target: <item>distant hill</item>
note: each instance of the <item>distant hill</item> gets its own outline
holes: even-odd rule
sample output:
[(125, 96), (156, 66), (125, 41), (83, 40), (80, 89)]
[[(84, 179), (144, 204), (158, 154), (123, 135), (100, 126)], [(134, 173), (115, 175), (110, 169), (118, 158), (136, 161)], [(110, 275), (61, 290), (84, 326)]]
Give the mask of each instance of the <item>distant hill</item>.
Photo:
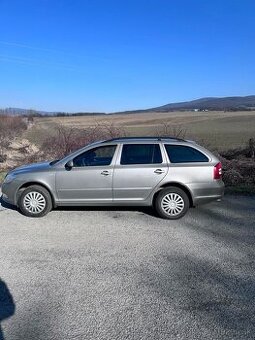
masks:
[(1, 109), (0, 112), (1, 113), (12, 115), (32, 115), (30, 114), (37, 115), (52, 115), (55, 113), (53, 112), (39, 111), (28, 109), (14, 108), (10, 107), (10, 108)]
[(3, 109), (0, 109), (0, 114), (15, 115), (31, 116), (29, 115), (36, 116), (68, 116), (70, 115), (75, 116), (94, 115), (103, 115), (106, 113), (94, 112), (79, 112), (75, 113), (61, 112), (56, 112), (40, 111), (28, 109), (14, 108), (7, 108)]
[[(174, 103), (170, 103), (165, 105), (153, 108), (141, 110), (137, 110), (118, 112), (113, 113), (115, 114), (122, 114), (139, 113), (143, 113), (151, 111), (158, 112), (179, 111), (190, 110), (194, 110), (223, 111), (251, 110), (255, 110), (255, 94), (250, 96), (218, 97), (208, 97), (190, 101)], [(0, 112), (7, 114), (14, 115), (23, 115), (46, 116), (63, 116), (70, 115), (75, 116), (98, 115), (103, 115), (107, 113), (95, 112), (79, 112), (75, 113), (59, 112), (51, 112), (31, 110), (28, 109), (12, 108), (1, 109)]]
[(202, 98), (195, 100), (185, 102), (173, 103), (150, 109), (152, 111), (158, 111), (163, 112), (161, 111), (184, 110), (224, 110), (246, 110), (255, 109), (255, 94), (250, 96), (246, 96), (242, 97), (241, 96), (229, 97), (212, 97)]

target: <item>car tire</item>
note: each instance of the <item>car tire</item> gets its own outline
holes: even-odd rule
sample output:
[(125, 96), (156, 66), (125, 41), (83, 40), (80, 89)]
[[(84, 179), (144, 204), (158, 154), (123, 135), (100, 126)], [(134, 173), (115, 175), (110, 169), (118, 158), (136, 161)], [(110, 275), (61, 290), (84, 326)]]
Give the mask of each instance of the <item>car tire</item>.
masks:
[(48, 190), (41, 186), (37, 185), (32, 185), (22, 191), (19, 198), (18, 203), (18, 205), (21, 211), (25, 216), (32, 217), (40, 217), (44, 216), (49, 213), (52, 209), (52, 199), (50, 194)]
[(186, 193), (182, 189), (172, 186), (174, 187), (168, 187), (160, 191), (157, 196), (155, 202), (155, 208), (158, 214), (161, 218), (173, 220), (178, 219), (184, 216), (187, 212), (189, 208), (190, 204), (189, 199)]

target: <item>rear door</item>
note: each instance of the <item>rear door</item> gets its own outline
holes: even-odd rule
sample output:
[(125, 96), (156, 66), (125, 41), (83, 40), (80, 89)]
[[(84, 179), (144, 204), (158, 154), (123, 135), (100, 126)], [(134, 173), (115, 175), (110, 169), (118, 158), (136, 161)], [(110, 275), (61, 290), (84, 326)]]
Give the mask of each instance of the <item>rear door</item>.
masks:
[(165, 159), (164, 154), (162, 156), (162, 146), (158, 143), (153, 143), (135, 144), (131, 143), (129, 144), (123, 144), (120, 151), (114, 170), (113, 181), (113, 201), (116, 202), (145, 201), (149, 196), (151, 192), (162, 180), (166, 175), (168, 171), (168, 166)]

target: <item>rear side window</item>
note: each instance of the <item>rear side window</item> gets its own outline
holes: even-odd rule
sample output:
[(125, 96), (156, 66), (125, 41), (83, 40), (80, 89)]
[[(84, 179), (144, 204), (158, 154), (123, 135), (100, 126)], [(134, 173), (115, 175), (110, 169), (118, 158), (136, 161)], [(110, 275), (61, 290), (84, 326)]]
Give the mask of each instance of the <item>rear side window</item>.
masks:
[(120, 164), (124, 165), (139, 164), (147, 164), (162, 163), (162, 157), (160, 148), (159, 144), (125, 144), (124, 146), (123, 144), (121, 159)]
[(208, 162), (209, 160), (204, 154), (197, 150), (191, 147), (178, 145), (165, 145), (166, 150), (170, 161), (172, 163), (181, 163), (202, 162)]

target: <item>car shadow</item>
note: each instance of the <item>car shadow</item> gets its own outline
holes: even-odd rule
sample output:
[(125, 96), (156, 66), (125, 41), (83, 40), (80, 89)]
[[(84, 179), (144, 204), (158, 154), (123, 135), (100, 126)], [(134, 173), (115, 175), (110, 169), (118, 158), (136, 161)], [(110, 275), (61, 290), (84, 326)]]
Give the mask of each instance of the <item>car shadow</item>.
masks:
[(4, 340), (4, 336), (1, 325), (2, 321), (3, 321), (9, 318), (14, 315), (15, 311), (15, 304), (12, 296), (5, 282), (1, 280), (1, 277), (0, 280), (0, 340)]
[(141, 207), (133, 206), (135, 207), (129, 206), (73, 206), (75, 207), (69, 206), (60, 206), (56, 208), (53, 210), (60, 211), (93, 211), (122, 212), (129, 211), (136, 212), (154, 217), (158, 217), (157, 213), (156, 212), (152, 207), (148, 206)]
[[(115, 211), (136, 211), (140, 213), (155, 217), (159, 217), (158, 216), (156, 212), (152, 207), (147, 206), (143, 207), (131, 206), (124, 207), (126, 206), (60, 206), (58, 207), (53, 210), (60, 211), (110, 211), (114, 212)], [(20, 211), (16, 206), (6, 203), (0, 196), (0, 209), (2, 206), (2, 208), (20, 212)]]

